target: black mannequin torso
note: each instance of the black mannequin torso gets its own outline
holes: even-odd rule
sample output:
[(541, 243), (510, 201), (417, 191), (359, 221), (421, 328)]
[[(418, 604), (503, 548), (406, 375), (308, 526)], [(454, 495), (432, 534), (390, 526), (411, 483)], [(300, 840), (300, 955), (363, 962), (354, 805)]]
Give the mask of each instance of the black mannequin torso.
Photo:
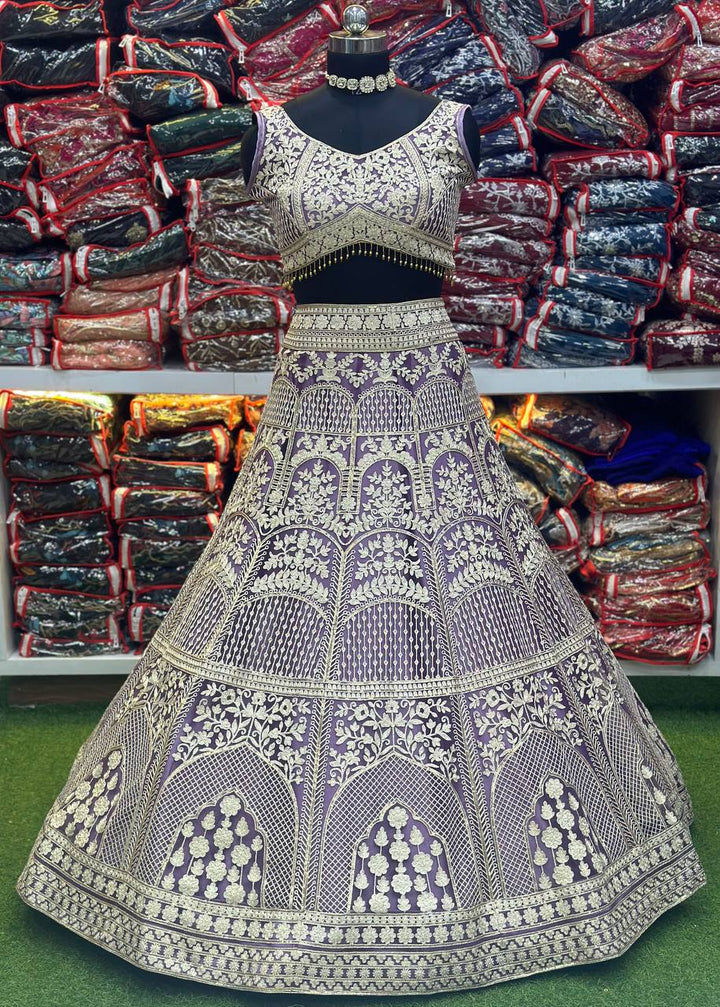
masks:
[[(385, 91), (356, 95), (326, 84), (286, 103), (284, 108), (295, 124), (306, 133), (341, 150), (358, 154), (374, 150), (411, 131), (425, 120), (439, 101), (435, 97), (399, 84)], [(348, 258), (328, 266), (315, 275), (295, 282), (292, 289), (297, 302), (378, 303), (440, 296), (443, 279), (428, 272), (371, 256), (351, 254)], [(353, 55), (327, 52), (327, 72), (356, 77), (387, 72), (390, 65), (388, 51), (369, 55)], [(244, 135), (241, 150), (244, 180), (249, 178), (257, 141), (257, 125), (252, 125)], [(468, 109), (463, 122), (463, 132), (471, 158), (477, 166), (480, 148), (478, 128)]]

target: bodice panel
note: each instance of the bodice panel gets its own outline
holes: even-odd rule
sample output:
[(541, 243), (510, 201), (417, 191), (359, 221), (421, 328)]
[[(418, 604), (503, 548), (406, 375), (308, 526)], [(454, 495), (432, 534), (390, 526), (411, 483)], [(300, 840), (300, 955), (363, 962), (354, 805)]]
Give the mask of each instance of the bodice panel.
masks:
[(478, 176), (464, 139), (462, 123), (467, 104), (442, 98), (421, 124), (375, 150), (357, 154), (343, 151), (302, 131), (281, 105), (267, 105), (255, 111), (258, 127), (256, 149), (248, 185), (248, 196), (267, 202), (273, 217), (286, 286), (353, 251), (364, 251), (446, 276), (454, 271), (453, 247), (461, 190)]

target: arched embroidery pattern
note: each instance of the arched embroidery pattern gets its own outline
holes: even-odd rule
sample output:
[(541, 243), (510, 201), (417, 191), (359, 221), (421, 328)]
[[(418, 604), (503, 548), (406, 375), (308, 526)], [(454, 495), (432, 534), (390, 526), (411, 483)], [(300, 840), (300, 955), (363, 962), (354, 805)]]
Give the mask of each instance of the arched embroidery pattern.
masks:
[(373, 824), (357, 846), (350, 889), (350, 909), (358, 913), (445, 912), (458, 908), (446, 849), (441, 840), (432, 834), (427, 825), (414, 817), (406, 806), (399, 803), (388, 806), (380, 820)]
[(240, 796), (232, 791), (224, 795), (213, 805), (207, 805), (185, 821), (178, 832), (160, 882), (164, 890), (205, 899), (253, 907), (262, 906), (262, 884), (264, 873), (265, 839), (256, 827), (254, 819)]
[(542, 794), (537, 798), (533, 814), (525, 821), (532, 862), (538, 888), (543, 891), (553, 887), (568, 885), (601, 873), (609, 861), (574, 789), (556, 776), (549, 774), (545, 779)]
[(70, 797), (59, 807), (49, 814), (50, 825), (65, 836), (76, 846), (93, 856), (98, 853), (108, 821), (122, 791), (123, 779), (122, 768), (123, 756), (121, 748), (114, 748), (104, 756), (75, 788)]

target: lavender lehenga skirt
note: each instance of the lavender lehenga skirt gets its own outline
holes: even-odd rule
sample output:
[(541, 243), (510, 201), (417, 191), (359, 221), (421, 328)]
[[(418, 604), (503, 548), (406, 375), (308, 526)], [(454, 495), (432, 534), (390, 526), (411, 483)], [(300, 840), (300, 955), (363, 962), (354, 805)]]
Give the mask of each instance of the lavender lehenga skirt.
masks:
[(707, 883), (690, 834), (693, 807), (675, 757), (521, 502), (480, 403), (465, 351), (440, 297), (396, 303), (296, 305), (257, 433), (217, 529), (153, 640), (80, 750), (64, 788), (51, 808), (16, 887), (24, 901), (89, 940), (143, 969), (239, 990), (370, 995), (465, 989), (619, 956), (663, 913)]

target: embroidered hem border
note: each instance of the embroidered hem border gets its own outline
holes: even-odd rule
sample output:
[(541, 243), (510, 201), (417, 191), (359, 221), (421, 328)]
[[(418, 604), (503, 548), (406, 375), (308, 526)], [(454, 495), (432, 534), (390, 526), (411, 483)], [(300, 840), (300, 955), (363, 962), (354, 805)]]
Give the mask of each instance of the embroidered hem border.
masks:
[(15, 888), (24, 902), (99, 946), (144, 969), (233, 989), (271, 992), (370, 995), (441, 992), (470, 989), (574, 965), (595, 963), (620, 956), (660, 915), (687, 898), (708, 881), (692, 843), (688, 823), (678, 823), (629, 852), (600, 875), (577, 884), (488, 903), (475, 909), (436, 914), (417, 914), (415, 925), (403, 914), (329, 914), (311, 911), (256, 909), (203, 902), (156, 888), (86, 856), (48, 826), (39, 834), (31, 858)]

